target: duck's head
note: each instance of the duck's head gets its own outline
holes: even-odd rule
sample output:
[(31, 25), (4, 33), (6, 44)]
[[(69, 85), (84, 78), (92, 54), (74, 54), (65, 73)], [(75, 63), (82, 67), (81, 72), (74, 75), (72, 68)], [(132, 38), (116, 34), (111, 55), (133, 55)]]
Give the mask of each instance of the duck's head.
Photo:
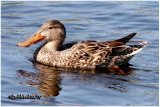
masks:
[(39, 31), (29, 38), (17, 44), (17, 46), (20, 46), (25, 47), (29, 46), (33, 44), (44, 40), (48, 42), (52, 42), (53, 41), (58, 43), (63, 44), (64, 41), (66, 36), (66, 33), (64, 25), (60, 22), (56, 20), (52, 20), (45, 22), (41, 27), (39, 30)]

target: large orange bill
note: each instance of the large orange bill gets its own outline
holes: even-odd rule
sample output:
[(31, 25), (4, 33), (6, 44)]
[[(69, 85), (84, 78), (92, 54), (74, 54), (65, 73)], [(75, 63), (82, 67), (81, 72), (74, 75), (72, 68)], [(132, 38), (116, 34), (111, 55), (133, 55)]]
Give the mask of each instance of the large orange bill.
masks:
[(42, 35), (39, 33), (37, 34), (35, 34), (29, 38), (17, 44), (17, 46), (26, 47), (27, 47), (35, 43), (37, 43), (44, 40), (44, 36), (40, 36)]

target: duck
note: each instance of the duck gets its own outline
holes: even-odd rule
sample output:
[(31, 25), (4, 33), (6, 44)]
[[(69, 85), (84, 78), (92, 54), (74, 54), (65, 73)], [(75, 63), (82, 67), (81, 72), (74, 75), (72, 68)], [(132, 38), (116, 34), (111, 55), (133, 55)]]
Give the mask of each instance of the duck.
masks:
[(18, 43), (17, 46), (23, 47), (27, 47), (35, 43), (45, 40), (46, 42), (38, 48), (36, 50), (33, 57), (38, 62), (47, 65), (57, 67), (73, 68), (86, 69), (92, 69), (107, 68), (105, 69), (113, 68), (119, 70), (121, 73), (122, 71), (118, 68), (128, 63), (131, 59), (134, 56), (142, 50), (142, 48), (148, 45), (148, 42), (142, 42), (138, 44), (134, 45), (127, 45), (126, 43), (130, 42), (130, 39), (134, 37), (137, 33), (133, 33), (119, 39), (111, 41), (101, 41), (89, 40), (74, 42), (69, 43), (65, 44), (64, 43), (66, 36), (66, 31), (65, 27), (60, 21), (56, 20), (49, 20), (43, 24), (37, 32), (27, 39), (23, 41)]

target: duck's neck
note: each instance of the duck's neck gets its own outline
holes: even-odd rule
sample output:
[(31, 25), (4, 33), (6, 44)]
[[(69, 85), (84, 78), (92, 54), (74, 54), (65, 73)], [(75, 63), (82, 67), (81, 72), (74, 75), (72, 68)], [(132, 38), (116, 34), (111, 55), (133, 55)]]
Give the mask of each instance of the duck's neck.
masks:
[(59, 51), (61, 48), (63, 44), (62, 40), (61, 42), (57, 40), (58, 41), (53, 41), (46, 43), (44, 47), (48, 50), (51, 51)]

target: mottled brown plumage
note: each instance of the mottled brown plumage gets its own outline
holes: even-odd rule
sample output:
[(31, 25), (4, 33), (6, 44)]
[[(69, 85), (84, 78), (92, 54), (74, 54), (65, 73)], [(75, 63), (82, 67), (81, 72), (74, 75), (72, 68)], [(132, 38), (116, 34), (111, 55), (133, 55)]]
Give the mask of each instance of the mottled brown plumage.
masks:
[[(82, 68), (86, 69), (91, 68), (111, 68), (115, 66), (118, 66), (126, 64), (135, 54), (142, 50), (142, 47), (147, 45), (149, 43), (145, 42), (144, 42), (138, 45), (134, 45), (130, 46), (125, 44), (130, 40), (130, 39), (136, 35), (136, 33), (133, 33), (123, 38), (112, 41), (106, 41), (102, 42), (91, 40), (84, 41), (71, 43), (63, 45), (66, 35), (66, 33), (64, 25), (60, 22), (56, 20), (50, 20), (43, 24), (39, 31), (31, 37), (28, 39), (18, 44), (18, 46), (28, 46), (32, 44), (38, 42), (36, 41), (46, 40), (46, 43), (39, 48), (35, 51), (34, 58), (39, 62), (44, 64), (58, 67), (77, 68)], [(32, 41), (33, 38), (37, 38), (36, 39)]]

